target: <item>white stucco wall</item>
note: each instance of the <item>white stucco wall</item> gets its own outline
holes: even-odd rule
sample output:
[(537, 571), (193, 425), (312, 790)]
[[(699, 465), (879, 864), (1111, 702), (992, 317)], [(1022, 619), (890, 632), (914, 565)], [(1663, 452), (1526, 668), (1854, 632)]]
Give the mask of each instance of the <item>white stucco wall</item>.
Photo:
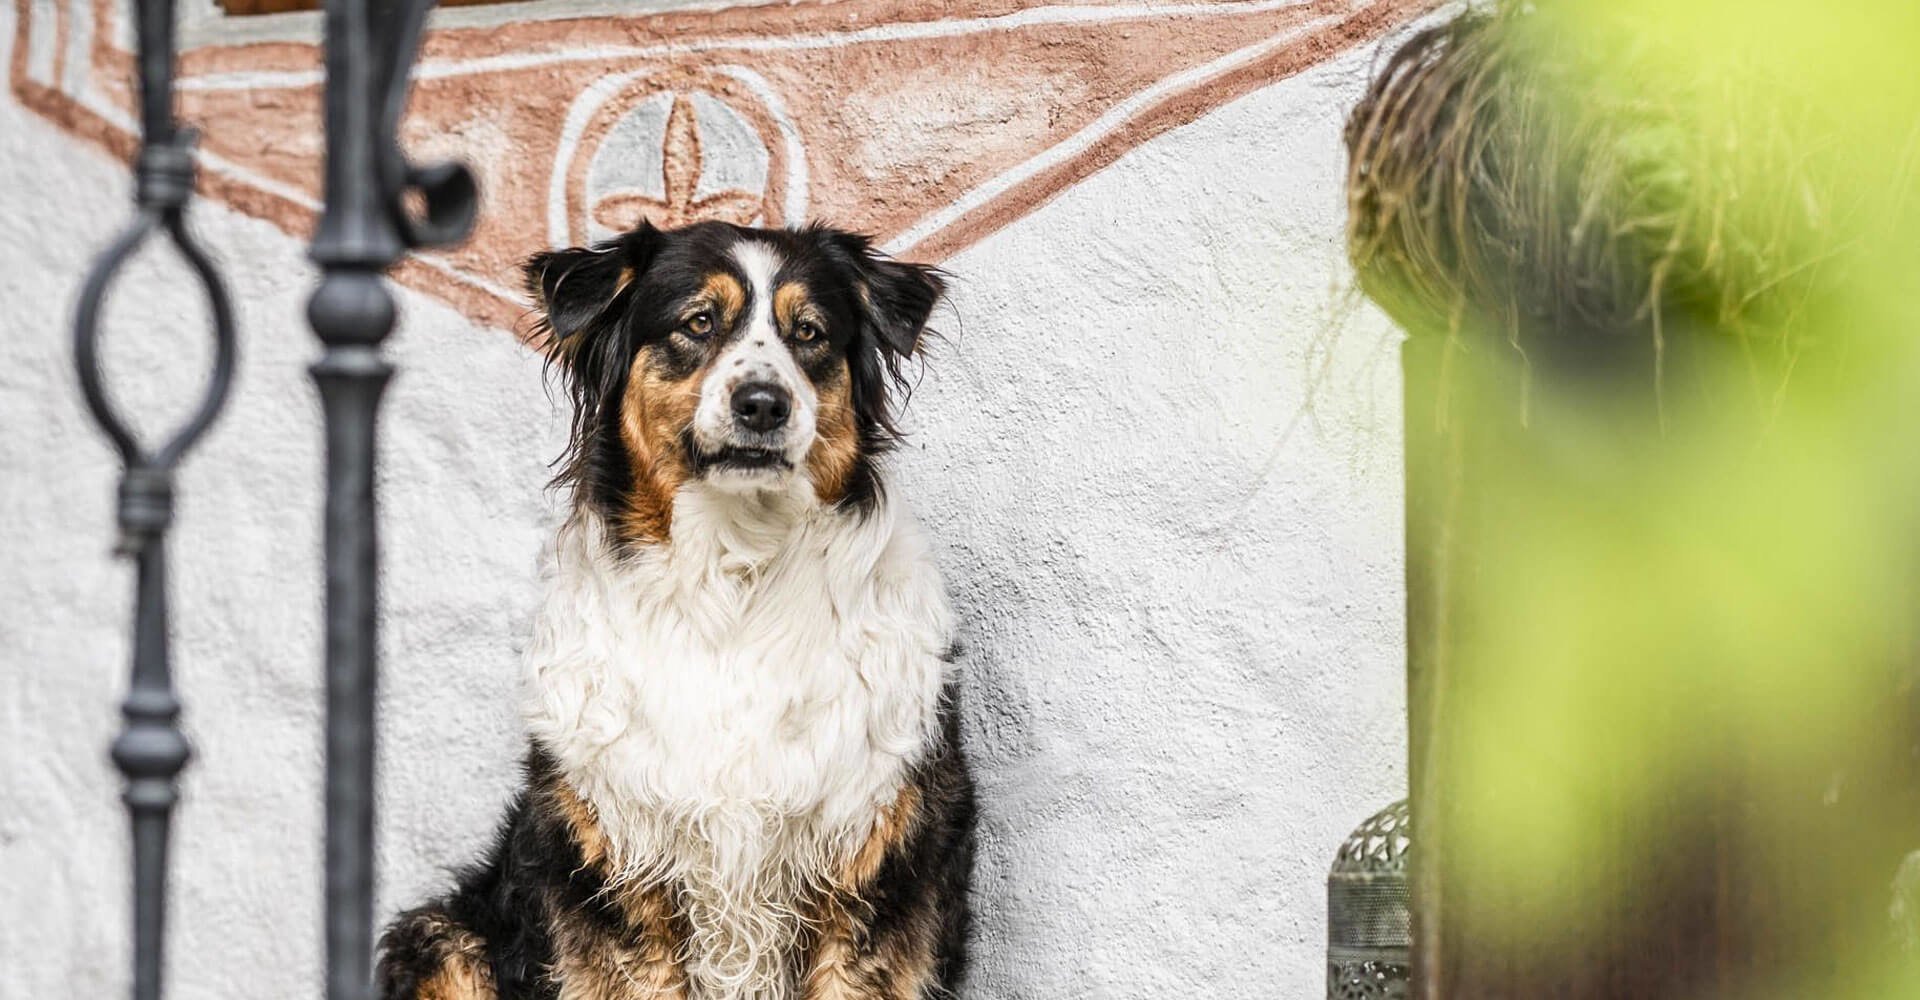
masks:
[[(1312, 997), (1323, 991), (1324, 870), (1343, 833), (1403, 790), (1403, 713), (1397, 367), (1391, 330), (1372, 310), (1341, 313), (1339, 123), (1372, 55), (1366, 50), (1265, 89), (1142, 146), (1054, 202), (947, 262), (958, 277), (940, 347), (909, 410), (916, 436), (897, 462), (899, 487), (933, 529), (964, 625), (967, 729), (982, 798), (973, 997)], [(80, 273), (129, 212), (124, 168), (0, 98), (0, 285), (8, 343), (0, 380), (0, 867), (0, 998), (108, 996), (124, 992), (127, 848), (117, 777), (105, 757), (125, 676), (130, 570), (109, 559), (115, 463), (80, 410), (66, 334)], [(232, 405), (183, 473), (174, 546), (175, 659), (195, 756), (176, 823), (168, 994), (179, 1000), (319, 994), (318, 410), (303, 369), (314, 352), (302, 311), (313, 280), (299, 243), (266, 224), (203, 204), (195, 221), (230, 275), (247, 352)], [(380, 843), (383, 913), (421, 894), (478, 849), (509, 792), (520, 741), (512, 704), (540, 546), (556, 516), (541, 483), (562, 439), (537, 360), (502, 332), (473, 325), (437, 302), (406, 292), (384, 438), (385, 609)], [(140, 411), (186, 398), (201, 359), (198, 297), (173, 265), (149, 267), (120, 285), (111, 312), (117, 392)]]

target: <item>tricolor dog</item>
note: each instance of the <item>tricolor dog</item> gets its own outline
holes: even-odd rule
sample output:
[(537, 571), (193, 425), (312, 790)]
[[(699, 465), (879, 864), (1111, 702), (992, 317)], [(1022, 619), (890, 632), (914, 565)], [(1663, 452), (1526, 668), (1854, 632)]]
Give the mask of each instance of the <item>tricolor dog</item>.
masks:
[(461, 873), (452, 892), (398, 917), (384, 935), (377, 983), (383, 1000), (911, 1000), (949, 996), (962, 975), (973, 802), (951, 701), (952, 616), (929, 544), (888, 487), (884, 457), (898, 434), (893, 414), (903, 362), (915, 353), (943, 284), (934, 269), (884, 258), (864, 238), (828, 228), (754, 229), (712, 222), (664, 232), (647, 225), (601, 246), (539, 254), (525, 268), (544, 320), (545, 348), (568, 388), (574, 419), (559, 478), (573, 510), (558, 534), (528, 664), (524, 711), (530, 737), (524, 784), (485, 858)]

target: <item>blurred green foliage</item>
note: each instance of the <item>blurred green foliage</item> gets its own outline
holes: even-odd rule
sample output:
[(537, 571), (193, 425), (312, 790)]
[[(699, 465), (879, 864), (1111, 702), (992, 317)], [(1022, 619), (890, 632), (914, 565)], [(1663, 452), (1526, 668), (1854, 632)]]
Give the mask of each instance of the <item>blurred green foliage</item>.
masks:
[(1920, 3), (1907, 0), (1820, 5), (1767, 0), (1609, 0), (1513, 6), (1461, 22), (1387, 75), (1354, 118), (1351, 250), (1364, 285), (1427, 347), (1409, 351), (1410, 559), (1415, 565), (1415, 763), (1447, 887), (1441, 922), (1484, 950), (1549, 969), (1664, 964), (1672, 997), (1920, 998), (1911, 922), (1897, 913), (1896, 871), (1920, 845), (1920, 273)]

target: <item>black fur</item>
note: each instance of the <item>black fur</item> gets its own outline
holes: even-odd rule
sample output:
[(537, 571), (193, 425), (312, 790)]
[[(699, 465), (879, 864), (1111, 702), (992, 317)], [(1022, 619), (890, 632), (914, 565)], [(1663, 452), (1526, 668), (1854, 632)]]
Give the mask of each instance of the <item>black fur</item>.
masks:
[(564, 816), (554, 806), (552, 794), (561, 780), (550, 757), (535, 747), (524, 762), (525, 785), (512, 803), (483, 860), (458, 872), (454, 891), (397, 917), (381, 939), (377, 983), (380, 1000), (415, 1000), (421, 985), (438, 973), (445, 958), (448, 926), (470, 933), (483, 942), (498, 1000), (556, 1000), (560, 985), (548, 974), (555, 959), (553, 932), (556, 920), (576, 921), (611, 935), (629, 931), (625, 917), (608, 901), (604, 872), (587, 864)]

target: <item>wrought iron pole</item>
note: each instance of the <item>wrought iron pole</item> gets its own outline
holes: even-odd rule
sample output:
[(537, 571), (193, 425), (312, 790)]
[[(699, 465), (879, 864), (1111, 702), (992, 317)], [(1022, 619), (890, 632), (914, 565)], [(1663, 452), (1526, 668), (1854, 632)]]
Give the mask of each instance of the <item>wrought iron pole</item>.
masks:
[[(308, 317), (325, 350), (310, 370), (321, 394), (326, 425), (325, 578), (326, 771), (325, 788), (327, 1000), (362, 1000), (370, 994), (373, 937), (375, 724), (377, 668), (376, 424), (382, 393), (394, 370), (380, 349), (395, 323), (395, 303), (382, 275), (413, 246), (461, 240), (470, 226), (476, 198), (470, 175), (455, 165), (416, 170), (408, 165), (393, 140), (407, 89), (408, 72), (430, 0), (329, 0), (326, 6), (326, 137), (325, 209), (311, 250), (324, 275), (309, 303)], [(428, 214), (417, 221), (404, 211), (402, 197), (410, 189), (422, 194)]]
[[(177, 779), (191, 752), (178, 723), (180, 708), (171, 680), (165, 539), (172, 519), (173, 469), (221, 411), (235, 368), (236, 341), (227, 294), (212, 264), (184, 226), (184, 211), (193, 191), (192, 133), (178, 129), (173, 118), (174, 6), (171, 0), (143, 0), (137, 5), (142, 144), (135, 167), (137, 216), (98, 260), (83, 285), (75, 322), (75, 360), (82, 391), (92, 415), (120, 453), (124, 468), (118, 494), (119, 554), (134, 557), (137, 565), (131, 681), (123, 707), (125, 726), (112, 746), (112, 758), (127, 780), (124, 798), (130, 816), (133, 859), (133, 946), (132, 995), (135, 1000), (158, 1000), (162, 989), (168, 853), (172, 810), (177, 800)], [(101, 311), (110, 285), (132, 253), (157, 232), (172, 242), (201, 282), (208, 298), (214, 344), (213, 371), (195, 412), (155, 450), (143, 449), (106, 395), (98, 352)]]
[(394, 303), (379, 273), (402, 251), (380, 209), (371, 151), (367, 13), (364, 3), (338, 2), (327, 4), (326, 210), (311, 252), (325, 274), (309, 305), (309, 320), (326, 349), (310, 370), (321, 392), (326, 423), (325, 580), (326, 739), (325, 818), (327, 999), (362, 1000), (371, 980), (373, 856), (374, 707), (377, 664), (375, 509), (375, 424), (382, 391), (393, 369), (378, 350), (394, 324)]

